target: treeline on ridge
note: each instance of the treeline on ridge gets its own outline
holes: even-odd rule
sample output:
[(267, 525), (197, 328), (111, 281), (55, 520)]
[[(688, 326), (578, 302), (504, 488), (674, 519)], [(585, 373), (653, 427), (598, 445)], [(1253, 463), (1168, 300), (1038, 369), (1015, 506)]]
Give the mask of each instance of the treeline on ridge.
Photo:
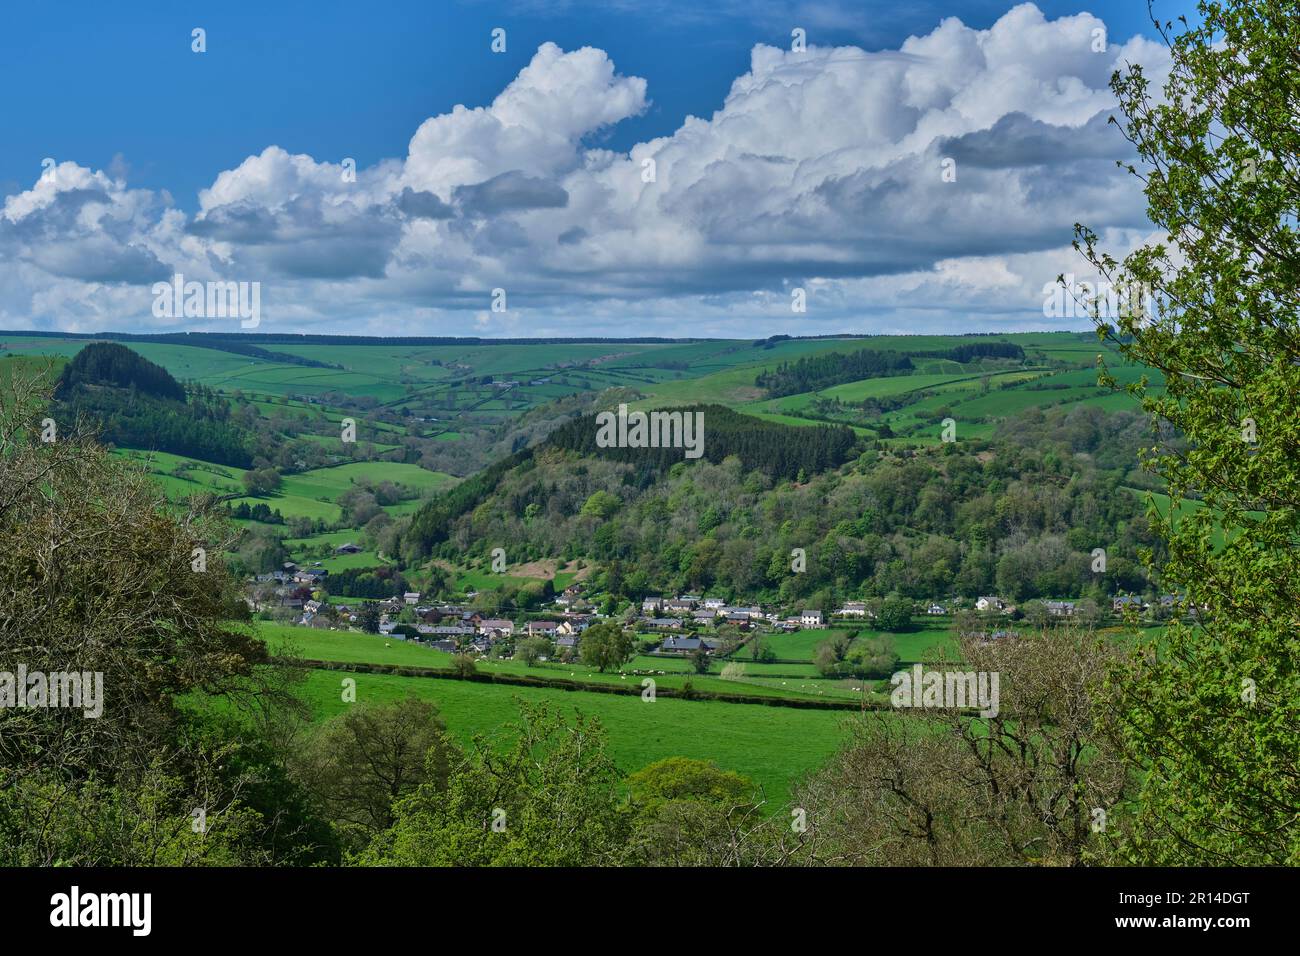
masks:
[[(856, 434), (846, 426), (794, 426), (758, 419), (719, 405), (709, 404), (670, 409), (672, 413), (693, 414), (699, 411), (703, 416), (702, 457), (716, 464), (731, 456), (737, 457), (747, 469), (760, 471), (775, 479), (811, 475), (840, 465), (850, 457), (858, 443)], [(684, 448), (664, 448), (598, 447), (597, 442), (598, 427), (595, 416), (584, 416), (561, 426), (550, 435), (545, 445), (585, 455), (627, 462), (655, 472), (663, 472), (684, 459)]]
[(64, 399), (80, 385), (102, 385), (132, 389), (148, 396), (185, 402), (185, 388), (164, 368), (146, 359), (130, 349), (118, 343), (102, 342), (89, 345), (82, 349), (64, 366), (55, 389), (55, 398)]
[(780, 397), (818, 390), (863, 379), (908, 374), (915, 368), (911, 358), (944, 359), (963, 364), (979, 359), (996, 358), (1022, 360), (1026, 357), (1021, 345), (1004, 342), (962, 343), (950, 349), (915, 353), (910, 357), (901, 353), (864, 349), (849, 353), (832, 353), (802, 357), (793, 362), (783, 362), (773, 370), (761, 372), (754, 381), (757, 386), (765, 389), (770, 397)]
[(194, 384), (188, 391), (167, 371), (119, 343), (99, 342), (86, 346), (64, 366), (54, 392), (56, 417), (68, 423), (83, 418), (96, 422), (101, 440), (120, 446), (158, 451), (244, 468), (252, 466), (252, 436), (230, 419), (230, 403), (215, 390)]
[(909, 357), (899, 353), (863, 349), (850, 353), (831, 353), (800, 358), (793, 362), (783, 362), (772, 370), (759, 373), (754, 383), (765, 389), (771, 397), (781, 397), (819, 389), (856, 380), (905, 374), (915, 369)]

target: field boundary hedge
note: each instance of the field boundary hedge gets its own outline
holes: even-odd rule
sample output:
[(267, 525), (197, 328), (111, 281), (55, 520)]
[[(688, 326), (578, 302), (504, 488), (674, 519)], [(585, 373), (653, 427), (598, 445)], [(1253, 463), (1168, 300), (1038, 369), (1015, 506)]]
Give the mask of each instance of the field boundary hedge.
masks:
[[(475, 682), (632, 696), (641, 696), (640, 685), (626, 687), (613, 684), (584, 682), (559, 678), (550, 679), (517, 674), (483, 673), (461, 675), (449, 669), (291, 658), (277, 658), (281, 663), (291, 663), (314, 669), (423, 678), (461, 680)], [(888, 709), (886, 705), (865, 701), (799, 699), (770, 696), (731, 694), (694, 690), (685, 693), (681, 688), (656, 688), (656, 696), (688, 700), (790, 707), (798, 709), (835, 710), (851, 711)]]

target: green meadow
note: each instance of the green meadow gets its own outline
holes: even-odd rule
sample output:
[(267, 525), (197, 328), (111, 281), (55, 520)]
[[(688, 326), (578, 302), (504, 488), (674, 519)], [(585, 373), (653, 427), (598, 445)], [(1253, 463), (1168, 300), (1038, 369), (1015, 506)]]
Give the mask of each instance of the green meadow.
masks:
[(620, 769), (628, 773), (672, 755), (713, 761), (722, 768), (745, 774), (762, 786), (770, 807), (776, 811), (788, 800), (793, 784), (825, 763), (843, 741), (845, 720), (852, 720), (852, 712), (811, 710), (786, 707), (684, 700), (660, 697), (649, 703), (639, 697), (542, 688), (498, 686), (475, 682), (312, 670), (300, 692), (318, 720), (344, 712), (343, 680), (355, 680), (356, 700), (383, 703), (414, 696), (435, 703), (451, 732), (464, 744), (482, 734), (504, 749), (513, 739), (508, 726), (518, 717), (518, 701), (548, 704), (569, 715), (576, 711), (599, 719), (609, 736), (610, 753)]

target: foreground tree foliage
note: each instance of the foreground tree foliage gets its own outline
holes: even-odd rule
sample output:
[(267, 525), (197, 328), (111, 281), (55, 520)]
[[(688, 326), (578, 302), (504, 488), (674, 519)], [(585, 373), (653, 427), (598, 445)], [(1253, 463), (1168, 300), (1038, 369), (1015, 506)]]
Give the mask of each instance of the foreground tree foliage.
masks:
[[(1145, 648), (1118, 682), (1126, 692), (1121, 726), (1144, 781), (1129, 838), (1120, 850), (1128, 860), (1158, 864), (1295, 864), (1300, 861), (1300, 422), (1295, 411), (1300, 388), (1300, 60), (1300, 8), (1294, 0), (1232, 0), (1200, 4), (1202, 25), (1169, 40), (1174, 66), (1161, 98), (1138, 67), (1114, 78), (1127, 134), (1140, 156), (1149, 216), (1163, 235), (1121, 262), (1098, 250), (1097, 237), (1081, 227), (1076, 244), (1105, 275), (1130, 288), (1154, 291), (1150, 313), (1132, 310), (1098, 327), (1126, 356), (1164, 372), (1165, 392), (1132, 386), (1157, 421), (1162, 439), (1147, 454), (1147, 466), (1167, 481), (1174, 507), (1150, 513), (1170, 547), (1165, 582), (1183, 590), (1200, 615), (1196, 626), (1174, 623), (1158, 647)], [(1216, 542), (1216, 521), (1226, 543)]]
[(242, 603), (237, 583), (225, 570), (219, 557), (230, 541), (223, 527), (197, 504), (183, 511), (172, 507), (143, 470), (114, 459), (73, 422), (54, 423), (53, 441), (42, 441), (43, 393), (32, 383), (16, 382), (0, 417), (0, 538), (6, 542), (0, 553), (0, 648), (10, 671), (21, 662), (30, 671), (102, 672), (106, 703), (98, 719), (59, 709), (7, 709), (1, 715), (0, 760), (14, 769), (123, 770), (137, 757), (149, 762), (157, 742), (169, 739), (177, 719), (176, 697), (194, 691), (242, 696), (255, 667), (267, 659), (265, 645), (237, 621)]
[(312, 794), (325, 815), (354, 846), (363, 846), (373, 834), (393, 824), (393, 803), (425, 784), (438, 791), (446, 788), (451, 765), (460, 756), (433, 704), (414, 698), (387, 705), (358, 703), (310, 735), (295, 759), (295, 772)]
[(395, 824), (378, 835), (356, 861), (363, 865), (442, 866), (567, 866), (620, 865), (635, 862), (631, 842), (635, 814), (618, 790), (622, 775), (606, 753), (606, 737), (597, 721), (577, 715), (569, 722), (544, 705), (520, 704), (521, 716), (508, 749), (501, 753), (487, 738), (476, 738), (471, 752), (453, 765), (446, 788), (429, 781), (394, 806)]
[(1119, 652), (1087, 632), (1058, 630), (990, 643), (963, 637), (960, 665), (937, 658), (927, 666), (999, 674), (999, 709), (995, 717), (975, 717), (970, 710), (926, 709), (867, 712), (850, 724), (850, 741), (838, 756), (795, 796), (818, 843), (809, 849), (813, 862), (854, 865), (1078, 865), (1091, 857), (1095, 826), (1101, 827), (1126, 790), (1127, 770), (1116, 742), (1094, 714), (1100, 708), (1105, 679)]
[[(11, 865), (84, 863), (306, 862), (331, 856), (329, 831), (307, 813), (301, 792), (285, 776), (266, 718), (292, 700), (284, 689), (285, 672), (265, 669), (266, 647), (238, 619), (246, 617), (236, 584), (219, 559), (228, 541), (222, 526), (200, 506), (172, 507), (142, 470), (113, 458), (76, 423), (48, 420), (49, 389), (45, 379), (14, 376), (0, 396), (0, 590), (0, 672), (102, 674), (102, 696), (93, 709), (48, 706), (0, 708), (0, 862)], [(184, 698), (219, 693), (250, 720), (240, 727), (183, 706)]]

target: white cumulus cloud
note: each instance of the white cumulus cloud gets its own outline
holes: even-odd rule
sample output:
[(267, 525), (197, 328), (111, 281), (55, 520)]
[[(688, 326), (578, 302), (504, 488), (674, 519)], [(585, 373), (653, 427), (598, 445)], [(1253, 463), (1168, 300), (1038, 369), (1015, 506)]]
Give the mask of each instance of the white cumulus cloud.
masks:
[[(272, 146), (215, 176), (191, 216), (107, 173), (64, 162), (53, 179), (6, 198), (0, 222), (0, 259), (17, 267), (0, 285), (0, 315), (9, 325), (135, 327), (151, 324), (148, 286), (163, 274), (263, 282), (263, 327), (267, 330), (494, 334), (496, 314), (485, 311), (494, 287), (508, 291), (510, 334), (700, 334), (1052, 327), (1036, 312), (1044, 281), (1082, 264), (1068, 247), (1073, 223), (1081, 220), (1129, 245), (1148, 229), (1136, 184), (1114, 167), (1129, 149), (1106, 117), (1115, 105), (1106, 83), (1114, 69), (1140, 61), (1159, 85), (1168, 58), (1163, 48), (1140, 37), (1112, 43), (1101, 20), (1087, 13), (1051, 20), (1029, 2), (1012, 8), (986, 31), (950, 19), (888, 51), (810, 46), (799, 52), (760, 45), (711, 117), (687, 117), (672, 134), (617, 152), (591, 145), (595, 135), (648, 109), (647, 81), (621, 74), (604, 51), (588, 47), (567, 52), (548, 42), (490, 104), (430, 117), (413, 132), (406, 155), (357, 170)], [(789, 312), (792, 288), (809, 290), (808, 312)]]

